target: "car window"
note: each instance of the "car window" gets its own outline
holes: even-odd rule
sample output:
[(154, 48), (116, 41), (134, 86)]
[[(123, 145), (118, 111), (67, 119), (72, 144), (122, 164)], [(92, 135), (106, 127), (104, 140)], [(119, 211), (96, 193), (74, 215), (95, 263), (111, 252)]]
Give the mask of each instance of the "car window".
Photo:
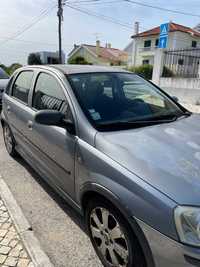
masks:
[(33, 77), (33, 71), (24, 71), (20, 73), (15, 81), (14, 86), (13, 84), (12, 96), (13, 96), (23, 102), (27, 104), (28, 102), (28, 97), (31, 86), (32, 81)]
[(9, 81), (5, 89), (5, 93), (8, 94), (10, 94), (10, 91), (14, 77), (15, 76), (12, 76)]
[(55, 110), (60, 111), (66, 114), (68, 109), (68, 105), (66, 99), (66, 98), (61, 87), (59, 83), (54, 77), (50, 75), (45, 73), (41, 73), (38, 78), (35, 87), (32, 106), (36, 109), (39, 110)]
[(0, 69), (0, 79), (9, 79), (9, 75), (1, 68)]

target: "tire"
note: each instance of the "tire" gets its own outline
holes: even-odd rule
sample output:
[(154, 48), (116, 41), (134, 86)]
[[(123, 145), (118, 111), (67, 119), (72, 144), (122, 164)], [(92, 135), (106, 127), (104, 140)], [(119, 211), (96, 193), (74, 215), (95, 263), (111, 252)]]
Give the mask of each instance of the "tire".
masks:
[(106, 267), (147, 267), (144, 256), (141, 248), (136, 237), (133, 232), (129, 224), (124, 218), (117, 208), (105, 199), (101, 198), (95, 198), (91, 200), (86, 208), (85, 216), (87, 229), (93, 246), (96, 252), (102, 263)]
[(4, 143), (7, 151), (10, 156), (15, 157), (17, 156), (17, 153), (15, 149), (15, 143), (14, 138), (11, 131), (10, 127), (5, 123), (3, 126), (3, 131)]

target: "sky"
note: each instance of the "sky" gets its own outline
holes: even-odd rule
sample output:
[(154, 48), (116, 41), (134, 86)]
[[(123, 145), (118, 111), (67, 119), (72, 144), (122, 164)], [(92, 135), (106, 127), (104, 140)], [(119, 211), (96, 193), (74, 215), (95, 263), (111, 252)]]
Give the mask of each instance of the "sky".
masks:
[[(200, 23), (200, 0), (136, 0), (138, 2), (194, 14), (199, 15), (199, 17), (189, 16), (144, 7), (121, 0), (99, 0), (95, 3), (90, 0), (67, 0), (67, 3), (74, 7), (86, 10), (93, 13), (97, 13), (111, 18), (129, 26), (125, 27), (79, 12), (64, 5), (64, 17), (62, 33), (63, 37), (63, 50), (67, 55), (73, 48), (74, 44), (80, 44), (84, 43), (91, 44), (95, 44), (97, 38), (101, 40), (101, 45), (105, 45), (105, 43), (111, 43), (114, 48), (124, 49), (130, 43), (132, 35), (134, 31), (134, 21), (140, 21), (140, 31), (146, 30), (166, 22), (172, 21), (186, 26), (193, 27)], [(0, 63), (7, 65), (17, 62), (26, 65), (28, 53), (42, 51), (55, 51), (58, 49), (57, 18), (57, 11), (56, 0), (8, 0), (1, 1), (0, 12)]]

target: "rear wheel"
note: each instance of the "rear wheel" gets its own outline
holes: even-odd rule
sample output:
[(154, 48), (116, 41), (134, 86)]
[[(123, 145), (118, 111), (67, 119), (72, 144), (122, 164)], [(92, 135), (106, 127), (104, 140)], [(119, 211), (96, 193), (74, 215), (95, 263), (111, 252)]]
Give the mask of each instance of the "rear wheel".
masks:
[(3, 127), (3, 133), (5, 146), (7, 151), (12, 157), (16, 156), (15, 144), (13, 136), (9, 126), (6, 124), (4, 124)]
[(142, 251), (136, 238), (131, 228), (127, 222), (120, 213), (110, 202), (103, 199), (93, 199), (88, 205), (86, 211), (86, 220), (89, 233), (91, 241), (97, 254), (105, 267), (146, 267), (146, 265)]

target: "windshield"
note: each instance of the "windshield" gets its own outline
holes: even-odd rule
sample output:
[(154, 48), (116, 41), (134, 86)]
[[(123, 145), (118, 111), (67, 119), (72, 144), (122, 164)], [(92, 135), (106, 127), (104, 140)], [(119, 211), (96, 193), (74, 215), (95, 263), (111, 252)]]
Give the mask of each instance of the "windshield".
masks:
[(154, 124), (160, 122), (168, 122), (183, 115), (184, 111), (157, 88), (139, 76), (134, 74), (120, 72), (122, 73), (95, 73), (73, 74), (68, 76), (72, 87), (77, 98), (85, 114), (95, 127), (102, 130), (105, 129), (112, 125), (119, 126), (120, 130), (124, 125), (130, 125), (127, 127), (137, 127), (141, 123), (144, 127), (144, 122)]
[(0, 79), (9, 79), (9, 77), (7, 73), (1, 68), (0, 69)]

